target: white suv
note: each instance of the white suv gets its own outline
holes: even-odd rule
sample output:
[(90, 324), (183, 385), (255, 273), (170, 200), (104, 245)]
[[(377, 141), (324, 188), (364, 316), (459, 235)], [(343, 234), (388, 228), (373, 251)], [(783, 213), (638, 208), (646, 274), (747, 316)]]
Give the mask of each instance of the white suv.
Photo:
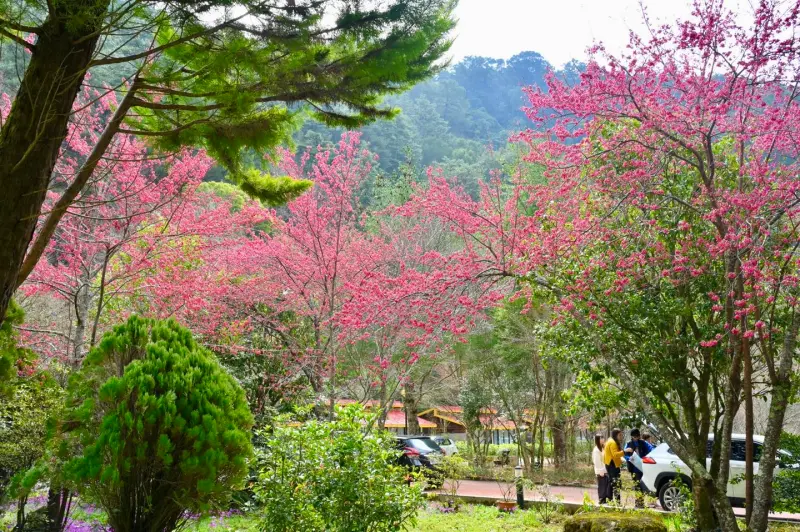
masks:
[[(673, 482), (677, 479), (691, 489), (691, 474), (690, 470), (666, 443), (661, 443), (643, 459), (643, 481), (648, 490), (658, 496), (660, 504), (665, 511), (676, 511), (680, 502), (680, 488)], [(743, 478), (745, 472), (746, 438), (745, 434), (733, 434), (731, 440), (730, 469), (730, 479)], [(728, 482), (727, 495), (733, 504), (740, 505), (745, 501), (745, 484), (743, 480), (738, 482)], [(754, 451), (753, 475), (757, 474), (764, 440), (763, 436), (753, 435)], [(779, 451), (778, 468), (784, 467), (795, 467), (790, 454), (785, 451)], [(710, 435), (707, 447), (706, 467), (710, 467), (711, 455), (713, 444), (713, 435)]]
[(432, 439), (439, 445), (446, 456), (451, 456), (457, 454), (458, 450), (455, 441), (448, 437), (444, 436), (433, 436)]

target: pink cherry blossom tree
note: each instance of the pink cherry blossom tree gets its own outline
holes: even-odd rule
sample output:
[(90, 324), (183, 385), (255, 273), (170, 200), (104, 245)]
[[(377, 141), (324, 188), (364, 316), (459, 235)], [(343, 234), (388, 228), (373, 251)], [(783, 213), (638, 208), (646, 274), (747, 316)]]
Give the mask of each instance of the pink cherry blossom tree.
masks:
[[(454, 278), (457, 269), (440, 267), (448, 259), (436, 251), (429, 227), (422, 227), (406, 213), (382, 212), (369, 219), (361, 211), (359, 194), (371, 172), (374, 156), (360, 147), (358, 134), (346, 133), (335, 147), (299, 157), (285, 151), (277, 165), (282, 172), (294, 178), (303, 177), (314, 181), (313, 191), (289, 203), (285, 215), (276, 213), (273, 229), (256, 255), (265, 273), (258, 288), (266, 310), (251, 319), (283, 343), (289, 363), (300, 365), (316, 395), (328, 397), (330, 409), (342, 389), (358, 380), (380, 398), (383, 409), (393, 401), (419, 358), (436, 352), (438, 343), (445, 335), (460, 335), (466, 332), (470, 314), (457, 301), (467, 302), (464, 280), (471, 275)], [(462, 268), (471, 267), (472, 262), (460, 262)]]
[(276, 217), (272, 233), (265, 238), (257, 257), (266, 274), (262, 280), (260, 288), (267, 311), (256, 318), (262, 327), (281, 341), (288, 357), (301, 366), (315, 394), (328, 394), (331, 414), (337, 391), (336, 374), (341, 344), (340, 339), (341, 329), (336, 317), (347, 300), (352, 297), (352, 285), (372, 272), (378, 271), (383, 265), (385, 244), (364, 232), (357, 193), (371, 172), (374, 156), (359, 146), (359, 135), (348, 132), (332, 149), (320, 149), (313, 157), (308, 152), (298, 159), (285, 150), (276, 165), (289, 177), (305, 176), (315, 182), (312, 191), (289, 203), (285, 217)]
[[(758, 2), (749, 25), (742, 26), (720, 0), (696, 1), (692, 18), (670, 26), (652, 27), (649, 38), (633, 35), (627, 52), (616, 58), (598, 46), (576, 85), (550, 76), (545, 90), (529, 89), (527, 114), (537, 127), (515, 137), (529, 147), (528, 162), (544, 170), (544, 183), (519, 182), (512, 193), (483, 196), (497, 200), (473, 202), (437, 178), (428, 191), (414, 200), (411, 207), (442, 219), (468, 244), (456, 255), (485, 265), (484, 272), (517, 277), (528, 290), (543, 290), (551, 296), (560, 318), (553, 325), (568, 330), (578, 353), (586, 353), (589, 362), (627, 387), (638, 409), (658, 424), (666, 440), (691, 470), (700, 528), (714, 528), (714, 514), (724, 530), (739, 530), (727, 499), (733, 418), (742, 404), (751, 424), (753, 395), (759, 393), (770, 395), (770, 412), (757, 478), (748, 465), (746, 487), (750, 528), (765, 531), (778, 441), (791, 392), (799, 320), (797, 263), (800, 152), (793, 132), (799, 116), (797, 34), (800, 5), (796, 2)], [(707, 434), (715, 434), (710, 468), (706, 463)], [(753, 463), (752, 448), (748, 446), (748, 464)]]
[[(44, 260), (38, 261), (17, 293), (40, 311), (29, 313), (29, 322), (21, 327), (28, 345), (51, 359), (61, 360), (72, 366), (79, 364), (88, 348), (96, 342), (104, 326), (125, 319), (131, 312), (160, 317), (174, 316), (211, 340), (234, 312), (233, 301), (239, 304), (246, 290), (242, 279), (253, 273), (248, 264), (246, 246), (257, 242), (253, 228), (269, 219), (270, 211), (249, 200), (234, 211), (228, 202), (199, 187), (212, 162), (203, 152), (185, 152), (163, 157), (154, 157), (144, 144), (130, 137), (118, 136), (107, 157), (100, 161), (93, 178), (66, 210), (56, 233), (48, 242)], [(84, 128), (75, 127), (69, 136), (65, 152), (74, 155), (60, 159), (56, 179), (68, 183), (99, 130), (96, 122), (110, 103), (101, 100), (86, 108)], [(57, 181), (45, 205), (56, 209), (61, 196)]]
[(390, 208), (376, 217), (380, 220), (378, 232), (387, 244), (384, 268), (370, 273), (351, 285), (352, 295), (343, 307), (337, 318), (342, 327), (341, 335), (346, 341), (349, 364), (345, 364), (350, 382), (366, 394), (377, 395), (381, 411), (385, 413), (391, 404), (402, 395), (409, 419), (416, 423), (416, 408), (426, 385), (436, 381), (436, 373), (448, 373), (441, 363), (453, 352), (446, 344), (461, 339), (470, 330), (474, 320), (494, 300), (495, 294), (482, 292), (480, 284), (470, 281), (476, 277), (474, 271), (469, 275), (447, 264), (447, 256), (441, 252), (454, 248), (450, 233), (443, 231), (440, 223), (424, 223), (416, 217), (404, 215), (397, 209)]

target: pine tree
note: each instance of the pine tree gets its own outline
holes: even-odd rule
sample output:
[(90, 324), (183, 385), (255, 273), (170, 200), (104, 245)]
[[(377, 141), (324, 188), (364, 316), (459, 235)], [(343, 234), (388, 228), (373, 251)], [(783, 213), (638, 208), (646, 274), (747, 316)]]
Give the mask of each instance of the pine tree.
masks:
[(66, 411), (58, 425), (59, 450), (66, 453), (63, 477), (74, 483), (83, 497), (95, 502), (104, 509), (114, 530), (121, 532), (175, 530), (191, 513), (201, 513), (220, 508), (245, 477), (252, 452), (250, 430), (253, 423), (243, 389), (222, 368), (210, 352), (196, 343), (189, 332), (174, 321), (145, 320), (135, 316), (104, 336), (100, 344), (88, 354), (81, 370), (72, 377), (69, 385)]

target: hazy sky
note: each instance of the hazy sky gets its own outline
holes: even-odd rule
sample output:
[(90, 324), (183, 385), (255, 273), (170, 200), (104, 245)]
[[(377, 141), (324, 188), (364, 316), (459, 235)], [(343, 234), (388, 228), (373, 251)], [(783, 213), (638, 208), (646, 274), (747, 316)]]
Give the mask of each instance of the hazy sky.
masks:
[[(629, 29), (643, 33), (642, 16), (638, 0), (460, 0), (456, 12), (459, 22), (456, 31), (456, 40), (451, 51), (455, 62), (469, 55), (476, 55), (507, 58), (521, 51), (530, 50), (539, 52), (556, 68), (573, 58), (585, 58), (585, 49), (595, 41), (602, 41), (610, 51), (621, 51), (627, 43)], [(643, 0), (652, 20), (664, 22), (689, 16), (691, 4), (690, 0)]]

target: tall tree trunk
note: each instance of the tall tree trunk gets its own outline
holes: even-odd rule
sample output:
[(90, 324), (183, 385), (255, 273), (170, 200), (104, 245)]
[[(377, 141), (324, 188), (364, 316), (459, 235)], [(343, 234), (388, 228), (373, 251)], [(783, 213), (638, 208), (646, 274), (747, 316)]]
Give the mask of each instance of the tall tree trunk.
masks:
[(421, 434), (421, 429), (419, 425), (417, 413), (418, 413), (418, 400), (414, 393), (408, 393), (408, 389), (403, 402), (407, 424), (407, 434)]
[(539, 463), (541, 468), (544, 469), (545, 463), (545, 434), (544, 423), (543, 420), (539, 427), (539, 447), (538, 451), (539, 455)]
[(768, 523), (768, 516), (772, 503), (773, 494), (772, 489), (777, 452), (786, 412), (792, 392), (792, 380), (793, 358), (795, 354), (797, 337), (800, 321), (795, 317), (786, 334), (778, 367), (772, 380), (772, 396), (762, 452), (759, 467), (759, 474), (755, 482), (753, 510), (750, 526), (754, 532), (766, 532)]
[(47, 509), (48, 519), (48, 532), (61, 532), (65, 529), (71, 508), (72, 494), (68, 489), (55, 486), (50, 486), (48, 493)]
[(567, 464), (567, 448), (565, 423), (562, 417), (556, 413), (552, 419), (551, 428), (551, 434), (553, 445), (553, 457), (555, 468), (564, 468)]
[(72, 367), (79, 368), (86, 351), (86, 340), (87, 324), (89, 317), (89, 309), (91, 305), (91, 291), (90, 280), (87, 275), (82, 275), (80, 280), (82, 285), (75, 297), (75, 329), (73, 350), (72, 357)]
[(752, 360), (749, 343), (746, 338), (743, 338), (743, 363), (744, 367), (743, 378), (743, 396), (745, 407), (745, 429), (746, 445), (745, 468), (745, 500), (746, 514), (745, 523), (749, 524), (752, 516), (752, 510), (754, 491), (754, 472), (753, 463), (754, 459), (753, 426), (753, 419), (754, 415), (753, 408), (752, 365)]
[(538, 421), (538, 413), (534, 419), (530, 429), (531, 431), (531, 445), (530, 458), (528, 466), (528, 471), (532, 474), (535, 470), (535, 463), (537, 460), (537, 451)]
[(29, 244), (33, 236), (61, 145), (66, 136), (70, 114), (95, 49), (108, 5), (108, 0), (85, 2), (78, 0), (63, 0), (49, 3), (50, 12), (40, 31), (12, 108), (0, 132), (0, 212), (0, 322), (4, 318), (9, 303), (17, 284), (17, 279)]
[(773, 387), (769, 414), (762, 453), (759, 465), (759, 474), (755, 480), (752, 513), (749, 525), (753, 532), (766, 532), (768, 523), (768, 515), (772, 505), (773, 493), (774, 470), (776, 465), (776, 456), (786, 410), (791, 396), (791, 385), (788, 381)]
[(17, 504), (16, 525), (15, 530), (25, 530), (26, 517), (25, 512), (28, 496), (24, 495), (17, 498)]
[(694, 475), (692, 477), (692, 492), (695, 511), (695, 515), (698, 529), (711, 531), (715, 529), (715, 520), (712, 499), (710, 494), (713, 487), (713, 482), (709, 479), (699, 478)]

